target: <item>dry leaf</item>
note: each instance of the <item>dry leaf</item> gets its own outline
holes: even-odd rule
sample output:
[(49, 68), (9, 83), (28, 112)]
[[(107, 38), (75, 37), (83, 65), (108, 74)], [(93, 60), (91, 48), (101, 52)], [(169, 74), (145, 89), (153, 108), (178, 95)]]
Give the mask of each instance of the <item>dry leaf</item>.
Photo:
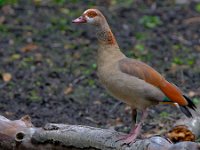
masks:
[(92, 103), (96, 105), (101, 105), (102, 104), (100, 100), (97, 100)]
[(116, 119), (111, 119), (107, 121), (107, 125), (110, 127), (117, 127), (115, 126), (119, 127), (123, 125), (123, 120), (121, 118), (117, 117)]
[(194, 46), (195, 50), (199, 52), (200, 52), (200, 46), (199, 45), (195, 45), (197, 46)]
[(12, 79), (12, 75), (9, 73), (3, 73), (2, 75), (3, 81), (8, 82)]
[(127, 105), (124, 109), (126, 113), (130, 113), (132, 109), (131, 108), (131, 107)]
[(117, 117), (115, 120), (115, 124), (114, 122), (115, 126), (119, 126), (123, 125), (123, 120), (121, 118)]
[(68, 15), (70, 12), (70, 10), (66, 8), (62, 8), (60, 9), (61, 13), (62, 13), (66, 15)]
[(2, 16), (0, 18), (0, 24), (3, 24), (5, 22), (5, 18), (6, 17)]
[(43, 58), (42, 54), (40, 53), (36, 53), (35, 56), (35, 61), (37, 62), (41, 62)]
[(15, 41), (11, 39), (9, 39), (9, 45), (13, 45)]
[(91, 117), (86, 117), (84, 118), (94, 123), (99, 124), (99, 121), (97, 121)]
[(196, 92), (192, 91), (191, 90), (188, 94), (189, 97), (194, 97), (196, 94)]
[(11, 116), (15, 114), (12, 112), (6, 111), (5, 114), (7, 116)]
[(38, 49), (38, 46), (36, 44), (30, 43), (32, 44), (29, 44), (25, 46), (22, 48), (21, 47), (21, 51), (26, 52), (32, 51)]
[(64, 49), (69, 49), (70, 48), (69, 44), (65, 44), (64, 47)]
[(9, 15), (13, 15), (15, 13), (13, 8), (9, 5), (6, 5), (2, 7), (2, 10), (4, 14)]
[(64, 94), (67, 95), (71, 94), (73, 91), (73, 87), (71, 83), (64, 91)]
[(189, 68), (189, 66), (185, 65), (179, 65), (172, 63), (171, 67), (168, 72), (174, 74), (178, 71), (183, 70)]
[(81, 56), (79, 52), (75, 52), (77, 53), (74, 53), (73, 58), (76, 59), (80, 59)]

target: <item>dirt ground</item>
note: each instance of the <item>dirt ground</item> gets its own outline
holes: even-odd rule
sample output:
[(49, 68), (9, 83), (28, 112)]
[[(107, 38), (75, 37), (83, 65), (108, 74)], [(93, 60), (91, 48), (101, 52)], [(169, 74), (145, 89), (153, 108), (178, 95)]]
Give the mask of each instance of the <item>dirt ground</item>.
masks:
[[(96, 7), (100, 9), (105, 15), (112, 29), (123, 52), (130, 57), (144, 61), (156, 69), (170, 81), (174, 83), (178, 86), (198, 104), (200, 100), (200, 27), (200, 4), (193, 2), (189, 3), (179, 4), (174, 1), (165, 0), (161, 1), (129, 0), (125, 2), (118, 0), (105, 0), (100, 2), (71, 0), (20, 0), (16, 3), (5, 4), (0, 7), (0, 114), (12, 119), (17, 119), (27, 114), (31, 116), (33, 123), (37, 126), (43, 126), (46, 122), (77, 124), (87, 125), (105, 128), (113, 128), (125, 132), (129, 132), (131, 125), (130, 107), (116, 100), (107, 93), (98, 80), (96, 72), (96, 57), (97, 43), (93, 29), (89, 26), (85, 25), (75, 25), (70, 22), (77, 17), (86, 9)], [(176, 119), (184, 115), (173, 106), (165, 105), (160, 105), (149, 109), (149, 115), (143, 128), (143, 136), (149, 136), (153, 134), (164, 134), (171, 126)]]

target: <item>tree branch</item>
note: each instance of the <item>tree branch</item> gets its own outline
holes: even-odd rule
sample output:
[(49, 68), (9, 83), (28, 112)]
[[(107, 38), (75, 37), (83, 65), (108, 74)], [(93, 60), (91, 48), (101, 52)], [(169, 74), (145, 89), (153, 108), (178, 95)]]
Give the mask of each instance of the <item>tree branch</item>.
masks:
[(22, 150), (45, 150), (49, 149), (64, 150), (78, 150), (83, 149), (92, 150), (96, 149), (109, 150), (158, 150), (162, 149), (163, 150), (178, 150), (186, 148), (194, 150), (197, 150), (200, 146), (199, 144), (192, 142), (182, 142), (177, 144), (173, 144), (164, 138), (157, 136), (142, 140), (138, 140), (134, 143), (129, 145), (123, 144), (122, 141), (118, 141), (118, 137), (123, 134), (113, 130), (96, 128), (87, 126), (77, 125), (55, 124), (48, 124), (43, 128), (37, 128), (32, 125), (31, 120), (29, 116), (25, 116), (18, 120), (12, 121), (0, 115), (0, 147), (6, 150), (11, 150), (15, 149)]

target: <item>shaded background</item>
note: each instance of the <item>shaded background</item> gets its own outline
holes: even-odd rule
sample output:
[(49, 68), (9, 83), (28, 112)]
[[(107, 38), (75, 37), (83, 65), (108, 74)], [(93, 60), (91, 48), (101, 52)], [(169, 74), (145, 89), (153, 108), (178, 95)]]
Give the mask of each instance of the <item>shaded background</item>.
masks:
[[(99, 82), (96, 73), (96, 57), (97, 43), (94, 32), (94, 29), (86, 25), (76, 25), (71, 23), (72, 20), (80, 16), (84, 10), (95, 7), (99, 8), (106, 17), (113, 31), (122, 50), (127, 56), (141, 60), (152, 66), (170, 81), (174, 83), (178, 86), (198, 104), (200, 100), (200, 85), (199, 87), (200, 72), (200, 3), (192, 1), (182, 0), (102, 0), (98, 2), (90, 0), (0, 0), (0, 110), (1, 114), (11, 119), (17, 119), (26, 114), (31, 115), (34, 125), (41, 126), (48, 122), (76, 124), (80, 124), (108, 128), (114, 128), (118, 130), (126, 132), (130, 130), (131, 124), (131, 112), (129, 107), (109, 96)], [(144, 136), (149, 136), (155, 133), (162, 134), (169, 129), (175, 120), (183, 115), (175, 107), (166, 105), (160, 105), (149, 109), (150, 114), (143, 128)]]

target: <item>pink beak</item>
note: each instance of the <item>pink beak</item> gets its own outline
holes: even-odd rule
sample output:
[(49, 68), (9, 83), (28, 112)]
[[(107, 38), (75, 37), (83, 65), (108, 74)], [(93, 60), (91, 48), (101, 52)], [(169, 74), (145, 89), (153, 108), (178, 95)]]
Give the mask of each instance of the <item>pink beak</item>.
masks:
[(81, 16), (80, 17), (72, 21), (72, 23), (86, 23), (88, 21), (84, 18), (86, 17)]

